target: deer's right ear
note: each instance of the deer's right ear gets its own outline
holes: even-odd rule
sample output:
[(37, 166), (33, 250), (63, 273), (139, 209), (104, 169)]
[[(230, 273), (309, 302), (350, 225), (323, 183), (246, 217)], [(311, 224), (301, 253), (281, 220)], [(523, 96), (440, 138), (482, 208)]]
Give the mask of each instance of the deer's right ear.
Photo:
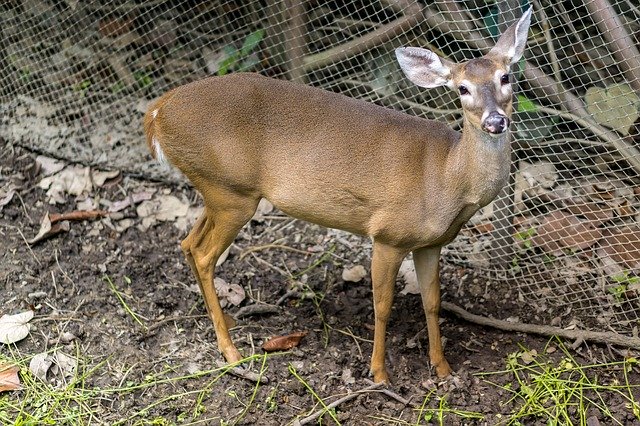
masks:
[(438, 55), (427, 49), (412, 47), (402, 47), (395, 50), (396, 56), (400, 66), (407, 78), (415, 84), (421, 87), (428, 88), (432, 88), (446, 85), (449, 86), (452, 84), (451, 77), (451, 68), (448, 61), (441, 59)]

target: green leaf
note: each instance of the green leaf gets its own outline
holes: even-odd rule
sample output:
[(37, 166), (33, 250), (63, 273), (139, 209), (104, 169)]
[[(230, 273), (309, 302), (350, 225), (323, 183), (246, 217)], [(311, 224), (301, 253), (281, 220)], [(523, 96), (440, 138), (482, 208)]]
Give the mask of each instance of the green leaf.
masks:
[(537, 107), (535, 103), (531, 100), (525, 96), (521, 94), (517, 94), (518, 103), (517, 108), (519, 112), (533, 112), (537, 111)]
[(259, 29), (248, 35), (245, 39), (243, 45), (240, 50), (242, 56), (249, 55), (258, 45), (262, 40), (264, 38), (265, 32), (263, 29)]

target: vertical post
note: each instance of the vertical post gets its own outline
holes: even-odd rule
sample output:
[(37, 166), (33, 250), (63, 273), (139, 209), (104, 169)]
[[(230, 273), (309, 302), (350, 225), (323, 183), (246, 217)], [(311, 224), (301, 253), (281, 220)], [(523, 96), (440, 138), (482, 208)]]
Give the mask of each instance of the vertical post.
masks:
[(285, 12), (288, 18), (285, 33), (285, 41), (287, 60), (288, 76), (291, 81), (304, 83), (306, 77), (303, 65), (303, 59), (306, 52), (306, 19), (305, 0), (284, 0), (285, 8)]

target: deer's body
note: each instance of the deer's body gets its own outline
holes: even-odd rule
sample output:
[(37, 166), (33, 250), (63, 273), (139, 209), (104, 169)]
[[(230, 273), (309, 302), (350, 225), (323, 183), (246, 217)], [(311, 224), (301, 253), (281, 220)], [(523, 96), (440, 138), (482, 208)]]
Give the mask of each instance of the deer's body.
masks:
[[(168, 159), (186, 175), (201, 193), (212, 190), (214, 186), (251, 197), (257, 202), (263, 196), (285, 213), (322, 225), (372, 237), (382, 242), (392, 241), (410, 250), (429, 245), (441, 245), (449, 242), (477, 209), (491, 201), (502, 187), (508, 175), (509, 145), (504, 141), (488, 147), (472, 138), (466, 138), (439, 121), (422, 119), (339, 94), (307, 86), (246, 73), (205, 79), (174, 89), (159, 100), (149, 111), (157, 111), (155, 120), (150, 113), (148, 141), (152, 150), (155, 139)], [(355, 138), (327, 139), (344, 133), (359, 135)], [(488, 154), (471, 154), (478, 150), (488, 150)], [(459, 182), (453, 187), (442, 182)], [(186, 119), (180, 112), (190, 111)], [(245, 117), (241, 123), (234, 117)]]
[(159, 160), (167, 159), (188, 177), (203, 198), (205, 210), (181, 246), (198, 282), (215, 329), (219, 348), (230, 363), (242, 359), (230, 337), (213, 283), (214, 264), (252, 215), (263, 196), (289, 215), (329, 227), (369, 236), (373, 239), (372, 274), (375, 321), (374, 342), (371, 369), (376, 381), (389, 380), (384, 361), (386, 325), (391, 311), (396, 274), (404, 257), (412, 251), (427, 320), (430, 360), (440, 378), (452, 372), (443, 354), (438, 321), (440, 294), (438, 266), (441, 247), (455, 237), (463, 224), (479, 209), (494, 198), (507, 180), (510, 159), (508, 129), (512, 95), (508, 68), (519, 59), (524, 48), (531, 10), (507, 30), (487, 56), (456, 65), (420, 48), (401, 48), (396, 51), (401, 67), (409, 79), (421, 87), (448, 86), (460, 90), (464, 116), (464, 132), (459, 133), (440, 122), (418, 118), (328, 91), (251, 74), (238, 74), (201, 80), (172, 90), (155, 102), (145, 116), (145, 131), (149, 147)]

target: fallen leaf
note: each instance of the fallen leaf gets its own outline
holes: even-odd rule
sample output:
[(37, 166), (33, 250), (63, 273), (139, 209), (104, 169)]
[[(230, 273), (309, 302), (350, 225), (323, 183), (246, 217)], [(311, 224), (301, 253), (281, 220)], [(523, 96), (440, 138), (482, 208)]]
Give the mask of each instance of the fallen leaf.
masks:
[(229, 284), (221, 278), (216, 277), (214, 280), (214, 284), (220, 303), (221, 307), (225, 307), (230, 304), (236, 306), (240, 304), (246, 297), (244, 289), (240, 285), (236, 284)]
[(40, 353), (33, 356), (29, 364), (29, 370), (38, 378), (44, 382), (46, 382), (46, 375), (53, 363), (50, 354), (46, 352)]
[(66, 377), (70, 377), (73, 376), (77, 367), (77, 361), (75, 358), (65, 354), (65, 353), (58, 351), (53, 354), (53, 361), (55, 365), (59, 369), (51, 371), (55, 374), (61, 374)]
[(420, 290), (418, 282), (414, 264), (412, 260), (404, 259), (400, 267), (398, 275), (403, 279), (405, 283), (405, 287), (401, 290), (401, 294), (405, 295), (408, 294), (420, 294)]
[(93, 183), (98, 187), (102, 187), (108, 180), (116, 178), (120, 175), (120, 171), (116, 170), (112, 171), (97, 171), (93, 170), (91, 174), (92, 175)]
[(23, 339), (29, 334), (30, 326), (28, 323), (34, 316), (34, 312), (30, 310), (14, 315), (3, 315), (0, 319), (0, 342), (6, 344), (14, 343)]
[(624, 227), (613, 231), (602, 239), (599, 244), (604, 255), (610, 258), (620, 266), (626, 269), (631, 269), (636, 270), (640, 269), (640, 229), (636, 227)]
[(576, 217), (560, 210), (549, 213), (545, 216), (541, 225), (536, 229), (536, 233), (531, 238), (531, 242), (536, 246), (548, 253), (561, 254), (563, 249), (576, 250), (582, 250), (591, 247), (601, 238), (602, 234), (601, 230), (593, 226), (590, 222), (582, 221)]
[(294, 347), (298, 346), (302, 338), (308, 334), (308, 332), (305, 331), (301, 332), (297, 332), (293, 333), (283, 336), (279, 336), (271, 338), (262, 345), (262, 349), (267, 352), (283, 350), (288, 350)]
[(262, 198), (259, 203), (253, 216), (251, 220), (254, 221), (260, 222), (264, 221), (264, 216), (272, 212), (274, 207), (267, 199)]
[(55, 224), (52, 224), (50, 217), (48, 213), (46, 213), (43, 218), (41, 222), (40, 229), (35, 237), (27, 241), (28, 244), (32, 245), (36, 243), (45, 239), (63, 232), (68, 232), (70, 228), (69, 221), (62, 221)]
[(351, 370), (349, 368), (345, 368), (342, 373), (341, 378), (344, 384), (354, 384), (356, 380), (355, 379), (352, 374)]
[(72, 166), (68, 166), (56, 174), (43, 178), (38, 185), (41, 189), (47, 189), (48, 200), (49, 204), (64, 204), (66, 201), (66, 194), (77, 196), (91, 192), (93, 187), (91, 179), (89, 167)]
[(536, 350), (534, 349), (530, 351), (524, 351), (520, 356), (521, 359), (524, 364), (527, 365), (531, 364), (534, 360), (537, 355), (538, 355)]
[(367, 273), (365, 269), (362, 265), (357, 265), (351, 268), (345, 268), (342, 273), (342, 280), (349, 282), (360, 282), (365, 276), (366, 278)]
[(14, 365), (2, 363), (0, 363), (0, 392), (2, 392), (21, 389), (21, 383), (18, 374), (20, 368)]
[[(9, 189), (5, 194), (0, 197), (0, 210), (12, 200), (14, 195), (15, 195), (15, 190), (13, 189)], [(2, 194), (1, 190), (0, 194)]]
[(48, 176), (61, 171), (65, 167), (65, 163), (63, 161), (41, 155), (36, 157), (36, 163), (40, 166), (41, 172), (44, 176)]

